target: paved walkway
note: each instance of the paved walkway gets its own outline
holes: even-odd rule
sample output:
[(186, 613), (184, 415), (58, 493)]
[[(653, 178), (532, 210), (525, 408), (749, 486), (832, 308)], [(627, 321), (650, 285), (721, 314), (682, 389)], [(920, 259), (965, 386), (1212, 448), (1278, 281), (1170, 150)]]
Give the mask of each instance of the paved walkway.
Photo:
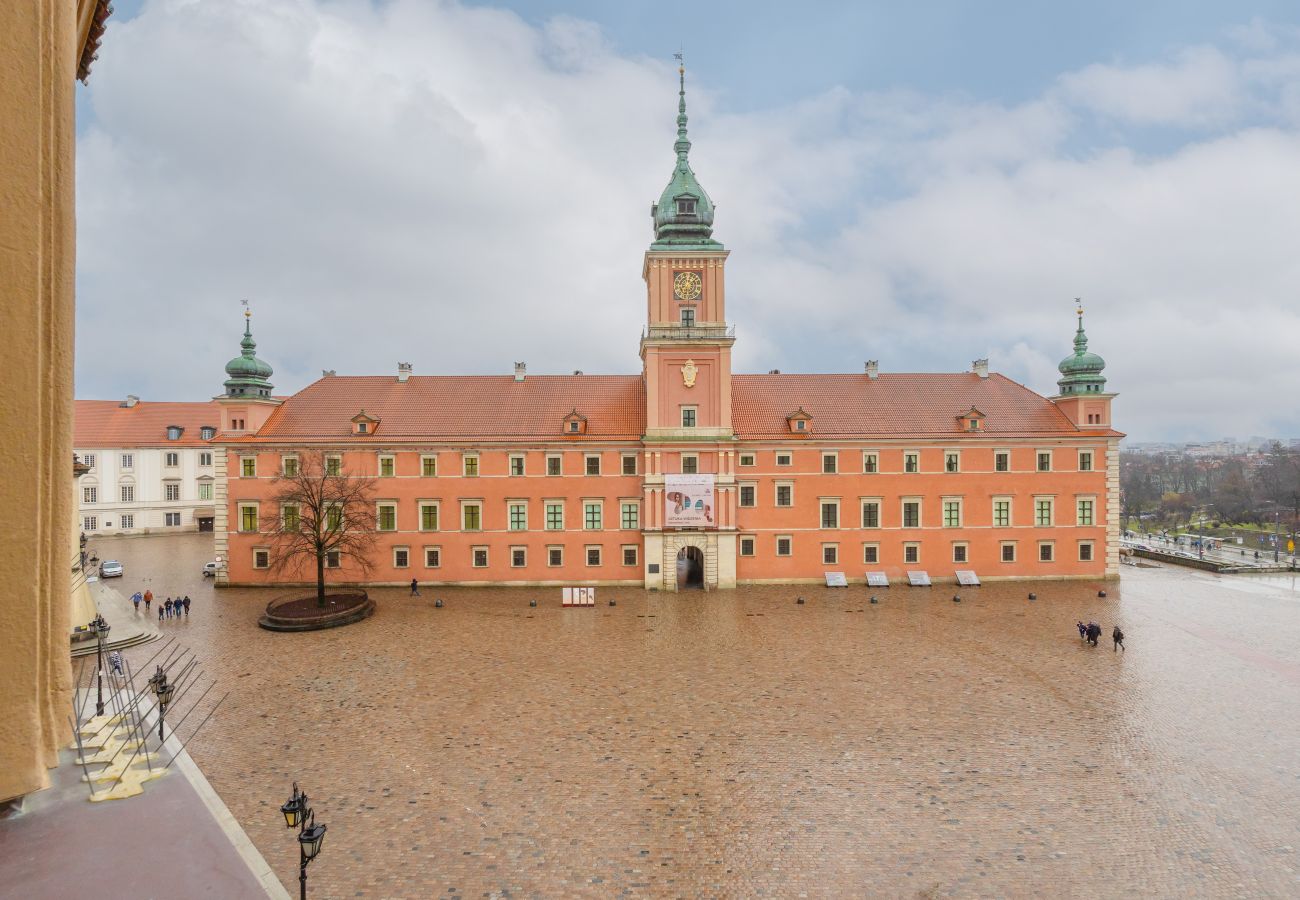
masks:
[[(105, 646), (106, 650), (143, 643), (157, 638), (160, 633), (156, 617), (156, 605), (150, 614), (146, 614), (143, 602), (137, 612), (128, 596), (118, 589), (117, 578), (111, 582), (103, 579), (89, 580), (87, 586), (98, 611), (108, 622), (111, 627)], [(73, 657), (94, 654), (95, 642), (87, 640), (73, 645)]]

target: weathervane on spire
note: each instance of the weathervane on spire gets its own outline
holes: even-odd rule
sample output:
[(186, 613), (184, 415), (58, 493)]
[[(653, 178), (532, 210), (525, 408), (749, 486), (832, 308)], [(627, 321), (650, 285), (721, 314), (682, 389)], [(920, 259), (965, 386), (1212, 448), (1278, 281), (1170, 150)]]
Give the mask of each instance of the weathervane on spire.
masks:
[(246, 298), (240, 300), (242, 306), (244, 307), (244, 315), (246, 319), (251, 317), (251, 310), (249, 307), (249, 300)]
[(1076, 311), (1077, 315), (1081, 318), (1083, 313), (1083, 309), (1082, 304), (1081, 297), (1074, 298), (1076, 307)]

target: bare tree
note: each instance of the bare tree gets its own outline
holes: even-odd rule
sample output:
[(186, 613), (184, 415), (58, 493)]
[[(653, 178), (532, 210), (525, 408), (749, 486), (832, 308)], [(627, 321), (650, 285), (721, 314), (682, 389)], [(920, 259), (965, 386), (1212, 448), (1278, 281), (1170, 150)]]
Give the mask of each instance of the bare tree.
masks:
[(299, 571), (308, 561), (315, 565), (318, 605), (324, 607), (326, 562), (336, 552), (340, 560), (349, 559), (365, 574), (373, 570), (371, 555), (376, 543), (376, 515), (373, 499), (376, 483), (373, 478), (348, 474), (342, 467), (341, 457), (328, 457), (323, 451), (313, 450), (301, 454), (274, 479), (277, 490), (273, 498), (275, 512), (267, 521), (273, 544), (270, 565), (276, 572)]

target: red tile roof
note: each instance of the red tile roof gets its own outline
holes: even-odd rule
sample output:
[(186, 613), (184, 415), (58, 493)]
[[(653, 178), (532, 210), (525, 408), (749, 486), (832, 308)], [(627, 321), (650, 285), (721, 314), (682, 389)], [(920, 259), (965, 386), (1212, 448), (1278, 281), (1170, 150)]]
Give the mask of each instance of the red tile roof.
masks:
[(733, 428), (740, 439), (789, 437), (787, 416), (801, 408), (811, 416), (812, 437), (909, 436), (955, 435), (965, 433), (960, 416), (974, 406), (985, 415), (980, 432), (998, 435), (1077, 433), (1077, 429), (1051, 401), (998, 373), (984, 379), (973, 373), (883, 373), (874, 381), (865, 374), (778, 374), (733, 376)]
[[(382, 443), (396, 439), (559, 439), (564, 437), (564, 418), (575, 410), (587, 418), (586, 438), (637, 439), (644, 433), (645, 393), (641, 376), (529, 376), (519, 383), (511, 376), (412, 376), (404, 383), (390, 376), (332, 376), (321, 378), (284, 402), (252, 439), (295, 440), (343, 439), (350, 442)], [(372, 435), (351, 435), (351, 418), (362, 411), (379, 422)]]
[[(168, 446), (199, 446), (210, 442), (200, 439), (200, 429), (205, 426), (220, 429), (220, 410), (216, 402), (160, 402), (140, 401), (133, 407), (124, 407), (118, 400), (76, 400), (74, 411), (74, 447), (79, 450), (123, 447)], [(183, 431), (178, 441), (167, 440), (166, 429), (171, 425), (181, 426)]]

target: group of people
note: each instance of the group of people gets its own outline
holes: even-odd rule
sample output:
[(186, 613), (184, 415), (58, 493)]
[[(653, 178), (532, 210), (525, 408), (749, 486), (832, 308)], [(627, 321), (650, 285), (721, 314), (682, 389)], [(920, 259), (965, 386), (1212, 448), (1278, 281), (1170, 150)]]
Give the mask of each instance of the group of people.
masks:
[[(160, 602), (158, 617), (160, 622), (166, 618), (174, 618), (188, 617), (192, 601), (188, 595), (175, 598), (167, 597), (164, 602)], [(151, 589), (144, 592), (136, 592), (131, 598), (134, 608), (138, 614), (141, 603), (144, 603), (146, 615), (150, 612), (154, 598)]]
[[(1081, 620), (1075, 623), (1080, 635), (1080, 638), (1092, 646), (1096, 647), (1103, 628), (1097, 623), (1091, 622), (1085, 625)], [(1125, 649), (1124, 644), (1124, 634), (1117, 624), (1112, 629), (1113, 650), (1117, 651)]]

